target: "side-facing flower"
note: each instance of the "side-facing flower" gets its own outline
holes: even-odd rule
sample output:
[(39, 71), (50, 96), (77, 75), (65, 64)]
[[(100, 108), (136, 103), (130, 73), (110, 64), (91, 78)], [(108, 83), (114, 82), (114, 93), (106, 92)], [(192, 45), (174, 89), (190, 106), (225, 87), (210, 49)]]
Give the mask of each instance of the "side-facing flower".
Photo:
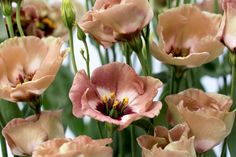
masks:
[(216, 36), (220, 25), (221, 19), (221, 15), (219, 15), (202, 11), (195, 6), (191, 5), (183, 5), (177, 8), (170, 9), (159, 15), (159, 20), (157, 28), (157, 32), (159, 36), (159, 42), (157, 46), (154, 42), (151, 45), (151, 51), (154, 56), (155, 57), (162, 62), (169, 64), (188, 67), (196, 67), (213, 60), (220, 55), (223, 51), (223, 45), (217, 40)]
[(37, 97), (43, 93), (53, 81), (55, 78), (56, 74), (59, 69), (64, 58), (66, 54), (65, 51), (61, 52), (60, 50), (63, 43), (61, 39), (59, 38), (50, 37), (41, 39), (31, 36), (26, 37), (17, 37), (9, 39), (4, 42), (0, 44), (0, 98), (11, 101), (15, 102), (20, 101), (33, 101)]
[(212, 93), (204, 93), (203, 91), (196, 89), (188, 89), (186, 90), (174, 95), (170, 95), (166, 97), (166, 101), (168, 105), (168, 109), (170, 113), (169, 119), (170, 123), (175, 124), (186, 122), (190, 129), (190, 137), (191, 135), (195, 136), (195, 147), (197, 152), (201, 153), (206, 151), (212, 148), (221, 142), (224, 138), (228, 136), (231, 131), (233, 124), (235, 116), (235, 111), (229, 112), (230, 108), (232, 104), (232, 99), (229, 97), (224, 95)]
[(150, 77), (142, 77), (138, 76), (132, 68), (126, 64), (122, 63), (115, 62), (100, 67), (95, 70), (92, 75), (91, 79), (90, 81), (83, 70), (79, 71), (76, 75), (72, 86), (70, 91), (69, 96), (73, 104), (73, 114), (77, 117), (82, 117), (85, 115), (92, 117), (100, 121), (104, 121), (110, 123), (120, 126), (120, 130), (128, 126), (132, 122), (141, 118), (144, 116), (151, 118), (158, 114), (162, 106), (161, 102), (153, 100), (157, 93), (158, 89), (162, 84), (160, 80)]
[(133, 36), (137, 34), (149, 23), (153, 16), (153, 12), (147, 0), (96, 0), (94, 7), (90, 11), (85, 14), (79, 23), (79, 25), (84, 31), (92, 36), (101, 44), (105, 47), (109, 47), (114, 43), (120, 40), (124, 40)]
[(39, 146), (37, 147), (33, 153), (32, 157), (112, 157), (112, 148), (106, 146), (106, 145), (111, 143), (113, 139), (108, 138), (104, 139), (94, 140), (89, 137), (84, 135), (85, 136), (79, 136), (76, 138), (72, 140), (72, 139), (59, 138), (48, 141), (43, 143)]
[(196, 153), (194, 147), (194, 137), (188, 138), (188, 134), (189, 128), (186, 126), (188, 125), (180, 124), (168, 131), (168, 129), (164, 127), (160, 126), (156, 127), (154, 136), (146, 135), (141, 136), (137, 138), (137, 139), (139, 145), (142, 149), (142, 153), (143, 157), (196, 157)]
[(232, 0), (223, 0), (222, 6), (224, 10), (224, 14), (223, 18), (218, 35), (220, 41), (226, 46), (233, 52), (236, 52), (236, 30), (235, 26), (236, 20), (236, 1)]
[(61, 111), (52, 112), (48, 112), (44, 111), (40, 115), (36, 115), (29, 117), (25, 119), (19, 118), (14, 119), (11, 121), (3, 128), (2, 133), (6, 140), (11, 150), (14, 155), (21, 155), (19, 156), (31, 155), (33, 151), (37, 146), (45, 141), (55, 138), (65, 137), (64, 136), (64, 130), (60, 119), (61, 115)]

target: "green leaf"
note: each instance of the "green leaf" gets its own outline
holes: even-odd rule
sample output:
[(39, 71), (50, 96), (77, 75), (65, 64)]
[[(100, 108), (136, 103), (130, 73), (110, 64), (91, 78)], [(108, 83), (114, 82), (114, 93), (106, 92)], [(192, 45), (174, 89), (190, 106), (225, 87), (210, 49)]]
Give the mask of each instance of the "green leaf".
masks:
[(85, 132), (83, 119), (79, 119), (75, 117), (72, 113), (72, 104), (69, 98), (68, 94), (72, 84), (73, 79), (73, 75), (68, 67), (62, 66), (59, 72), (58, 73), (56, 78), (52, 84), (43, 95), (43, 105), (44, 109), (49, 110), (63, 109), (62, 116), (62, 120), (65, 127), (69, 127), (75, 135), (82, 134), (86, 133)]
[(6, 123), (15, 118), (22, 117), (22, 114), (17, 104), (15, 103), (4, 100), (1, 99), (0, 102), (0, 112), (3, 118)]
[(3, 20), (3, 15), (1, 9), (0, 10), (0, 43), (7, 39), (8, 37), (7, 31), (4, 19)]
[(154, 131), (154, 128), (152, 123), (148, 120), (143, 118), (143, 119), (138, 120), (132, 123), (132, 124), (141, 128), (147, 133), (151, 135), (153, 135)]

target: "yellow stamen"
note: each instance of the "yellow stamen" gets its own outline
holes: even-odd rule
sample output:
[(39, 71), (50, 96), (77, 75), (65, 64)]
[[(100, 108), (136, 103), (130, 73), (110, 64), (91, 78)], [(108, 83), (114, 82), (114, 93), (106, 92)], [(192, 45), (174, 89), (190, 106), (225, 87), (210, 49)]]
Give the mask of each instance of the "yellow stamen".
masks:
[(105, 94), (103, 97), (103, 101), (106, 105), (108, 101), (108, 99), (106, 95)]
[(115, 100), (113, 106), (113, 108), (115, 108), (119, 105), (119, 101)]
[(127, 97), (123, 99), (122, 103), (125, 108), (128, 104), (129, 102), (129, 99)]
[(45, 18), (41, 21), (46, 24), (50, 27), (54, 29), (56, 28), (55, 22), (54, 24), (53, 21), (48, 18)]
[(115, 98), (115, 93), (113, 91), (110, 95), (110, 97), (113, 101)]

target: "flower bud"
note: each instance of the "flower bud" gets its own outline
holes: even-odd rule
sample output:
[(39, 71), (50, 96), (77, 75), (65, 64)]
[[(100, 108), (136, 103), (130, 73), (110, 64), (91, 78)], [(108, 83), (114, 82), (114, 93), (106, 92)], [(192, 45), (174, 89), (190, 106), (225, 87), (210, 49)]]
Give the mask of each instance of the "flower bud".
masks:
[(62, 19), (65, 25), (68, 29), (72, 29), (74, 25), (76, 18), (75, 12), (71, 1), (69, 0), (63, 0), (62, 3), (61, 9)]
[(142, 40), (139, 34), (138, 36), (134, 36), (129, 39), (128, 42), (130, 47), (136, 52), (140, 52), (142, 49), (143, 45), (142, 44)]
[(86, 40), (86, 36), (82, 29), (81, 29), (79, 25), (77, 25), (77, 38), (82, 41), (85, 41)]
[(1, 6), (3, 14), (3, 15), (7, 16), (11, 16), (12, 12), (12, 4), (11, 6), (12, 2), (11, 0), (1, 0)]

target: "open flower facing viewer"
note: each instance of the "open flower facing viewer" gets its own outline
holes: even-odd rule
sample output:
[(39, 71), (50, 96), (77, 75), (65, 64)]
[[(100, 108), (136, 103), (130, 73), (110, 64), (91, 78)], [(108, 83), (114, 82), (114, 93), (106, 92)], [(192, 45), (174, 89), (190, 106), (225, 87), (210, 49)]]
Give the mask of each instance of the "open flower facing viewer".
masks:
[(43, 143), (38, 147), (37, 147), (33, 153), (32, 157), (112, 157), (112, 148), (111, 148), (105, 145), (112, 143), (112, 139), (108, 138), (104, 139), (94, 140), (87, 136), (78, 136), (78, 137), (72, 140), (73, 139), (60, 138), (54, 139)]
[(187, 123), (190, 129), (190, 136), (195, 136), (195, 148), (197, 152), (201, 153), (205, 152), (209, 150), (221, 142), (224, 138), (228, 136), (231, 131), (233, 124), (235, 116), (235, 111), (229, 112), (230, 108), (232, 104), (232, 99), (229, 97), (224, 95), (212, 93), (204, 93), (203, 91), (196, 89), (188, 89), (174, 95), (170, 95), (166, 97), (166, 101), (168, 105), (168, 109), (170, 112), (169, 122), (173, 125), (180, 123), (185, 122)]
[(169, 130), (167, 128), (160, 126), (156, 126), (154, 136), (147, 135), (143, 135), (137, 138), (138, 143), (139, 145), (142, 149), (142, 156), (145, 157), (196, 157), (196, 153), (194, 149), (194, 137), (188, 138), (188, 132), (189, 130), (187, 126), (188, 125), (180, 124)]
[(214, 14), (202, 11), (195, 6), (191, 5), (183, 5), (177, 8), (170, 9), (159, 15), (159, 20), (157, 28), (157, 31), (159, 38), (158, 46), (153, 42), (151, 46), (151, 51), (154, 56), (155, 57), (162, 62), (173, 65), (189, 67), (196, 67), (209, 62), (213, 60), (219, 56), (223, 51), (223, 45), (217, 40), (216, 36), (220, 25), (221, 19), (221, 15)]
[(45, 141), (55, 138), (59, 138), (64, 137), (64, 130), (60, 119), (61, 115), (61, 111), (52, 112), (50, 111), (45, 111), (38, 115), (34, 115), (25, 119), (19, 118), (14, 119), (11, 121), (3, 128), (2, 133), (6, 140), (11, 150), (14, 155), (21, 155), (19, 156), (31, 155), (33, 151), (37, 146)]
[(83, 117), (85, 114), (100, 121), (104, 121), (110, 123), (120, 126), (120, 130), (126, 127), (134, 121), (139, 119), (143, 117), (143, 116), (152, 118), (158, 114), (162, 106), (160, 101), (152, 101), (157, 94), (158, 88), (160, 88), (162, 84), (160, 80), (150, 77), (142, 77), (138, 76), (132, 68), (126, 64), (122, 63), (115, 62), (100, 67), (94, 70), (90, 81), (89, 79), (83, 70), (79, 71), (76, 75), (72, 86), (69, 95), (71, 100), (73, 104), (73, 114), (77, 117)]
[(65, 51), (61, 52), (62, 40), (59, 38), (50, 37), (41, 39), (31, 36), (26, 37), (17, 37), (9, 39), (0, 44), (0, 98), (10, 101), (16, 102), (23, 101), (33, 101), (44, 92), (53, 81), (57, 73), (66, 54)]

